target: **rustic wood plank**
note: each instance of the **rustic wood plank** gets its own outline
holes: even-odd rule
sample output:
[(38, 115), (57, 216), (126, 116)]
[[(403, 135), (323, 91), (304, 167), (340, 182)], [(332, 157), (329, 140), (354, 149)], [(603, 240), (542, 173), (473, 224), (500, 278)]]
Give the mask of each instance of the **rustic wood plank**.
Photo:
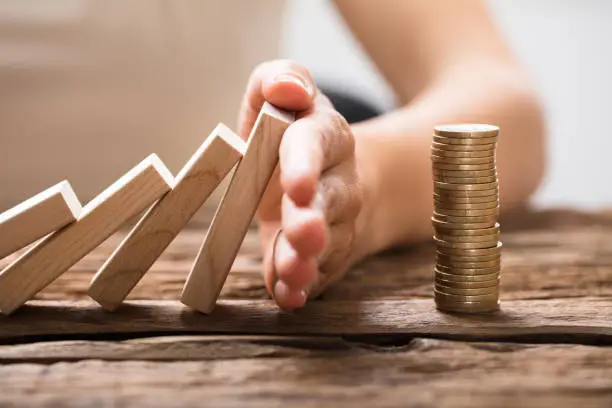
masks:
[[(116, 362), (89, 360), (51, 364), (9, 364), (0, 366), (0, 405), (60, 407), (71, 406), (160, 406), (200, 407), (205, 400), (207, 406), (269, 407), (274, 406), (308, 407), (325, 406), (345, 407), (366, 406), (403, 407), (515, 407), (519, 406), (594, 407), (609, 407), (612, 399), (612, 348), (572, 345), (520, 345), (488, 343), (467, 343), (426, 339), (416, 339), (401, 347), (319, 350), (314, 356), (305, 355), (301, 350), (289, 347), (279, 354), (267, 353), (265, 345), (261, 347), (262, 357), (255, 357), (257, 346), (243, 352), (237, 347), (230, 353), (220, 353), (231, 357), (207, 361), (173, 362), (132, 361)], [(217, 352), (209, 350), (198, 352), (203, 355)]]
[[(612, 247), (608, 244), (612, 239), (612, 213), (578, 213), (570, 211), (548, 211), (523, 216), (515, 222), (505, 221), (502, 228), (503, 251), (501, 287), (503, 299), (537, 299), (594, 296), (612, 296)], [(433, 244), (426, 243), (373, 257), (354, 267), (347, 276), (323, 294), (324, 300), (393, 299), (431, 298), (432, 294), (432, 268), (435, 261)], [(199, 223), (196, 227), (182, 231), (127, 299), (178, 299), (184, 282), (205, 234), (205, 226)], [(257, 233), (253, 229), (247, 235), (221, 294), (224, 299), (268, 299), (261, 275), (261, 254)], [(112, 237), (38, 295), (37, 299), (58, 300), (86, 300), (89, 280), (126, 235), (122, 232)], [(1, 264), (16, 258), (11, 256)]]
[(91, 302), (34, 301), (11, 317), (0, 317), (0, 338), (5, 342), (28, 336), (50, 336), (98, 335), (116, 333), (219, 333), (311, 335), (376, 334), (403, 334), (482, 339), (513, 338), (523, 336), (530, 338), (559, 336), (564, 338), (592, 336), (600, 341), (612, 341), (612, 326), (609, 318), (612, 314), (612, 298), (583, 298), (503, 302), (501, 312), (488, 315), (451, 315), (438, 312), (431, 300), (385, 301), (314, 301), (301, 311), (290, 313), (279, 310), (272, 301), (226, 300), (208, 316), (191, 310), (176, 302), (139, 301), (124, 305), (114, 314), (106, 312)]
[(65, 361), (77, 361), (89, 359), (97, 359), (109, 361), (201, 361), (246, 358), (312, 357), (325, 355), (333, 351), (341, 351), (359, 353), (361, 348), (353, 345), (340, 337), (306, 336), (196, 335), (182, 335), (138, 338), (121, 341), (90, 341), (86, 340), (50, 341), (0, 346), (0, 364), (19, 363), (26, 362), (48, 364)]

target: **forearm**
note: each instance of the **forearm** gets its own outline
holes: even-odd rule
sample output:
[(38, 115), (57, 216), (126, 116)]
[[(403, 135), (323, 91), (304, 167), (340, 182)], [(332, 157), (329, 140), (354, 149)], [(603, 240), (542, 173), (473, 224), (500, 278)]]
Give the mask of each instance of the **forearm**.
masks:
[[(526, 81), (510, 69), (465, 66), (443, 76), (424, 91), (407, 106), (371, 121), (353, 127), (357, 142), (356, 152), (358, 164), (364, 184), (366, 197), (358, 225), (365, 232), (356, 234), (363, 239), (357, 245), (356, 258), (399, 244), (422, 241), (431, 235), (432, 193), (433, 187), (430, 156), (431, 134), (434, 126), (446, 123), (486, 123), (498, 125), (501, 130), (497, 150), (497, 166), (499, 175), (502, 212), (508, 212), (525, 202), (538, 186), (544, 172), (544, 129), (541, 109), (532, 91), (524, 86)], [(472, 69), (478, 68), (486, 74), (474, 75)]]

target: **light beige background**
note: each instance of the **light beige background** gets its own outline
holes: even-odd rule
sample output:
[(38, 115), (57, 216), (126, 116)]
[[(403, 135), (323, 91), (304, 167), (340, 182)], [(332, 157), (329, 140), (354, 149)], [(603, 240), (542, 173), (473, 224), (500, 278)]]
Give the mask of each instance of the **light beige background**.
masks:
[(282, 16), (282, 0), (165, 1), (153, 0), (108, 1), (104, 0), (36, 0), (20, 1), (0, 0), (0, 207), (4, 209), (63, 179), (69, 179), (83, 203), (87, 201), (149, 154), (157, 153), (175, 175), (218, 122), (224, 122), (234, 129), (240, 100), (250, 72), (259, 61), (277, 57)]
[[(277, 56), (277, 46), (280, 39), (282, 56), (294, 58), (312, 68), (320, 81), (365, 97), (383, 108), (393, 107), (394, 97), (327, 0), (289, 0), (285, 19), (281, 13), (283, 0), (164, 1), (148, 0), (109, 2), (102, 0), (0, 0), (0, 195), (0, 211), (63, 178), (70, 179), (83, 202), (101, 190), (150, 152), (157, 152), (175, 173), (219, 120), (235, 127), (236, 109), (248, 75), (257, 62)], [(612, 2), (597, 0), (487, 0), (503, 33), (530, 71), (547, 107), (550, 134), (548, 175), (535, 200), (539, 206), (568, 205), (593, 208), (612, 204), (612, 187), (608, 182), (611, 145), (607, 121), (612, 111), (612, 51), (608, 45), (612, 34)]]
[[(546, 105), (550, 135), (548, 151), (549, 165), (547, 177), (535, 199), (538, 206), (576, 206), (586, 208), (595, 208), (612, 205), (612, 183), (608, 180), (612, 173), (610, 154), (612, 150), (612, 135), (608, 121), (612, 114), (612, 1), (602, 0), (486, 0), (503, 34), (530, 71)], [(349, 91), (355, 91), (355, 84), (360, 84), (360, 93), (381, 106), (388, 107), (393, 105), (393, 97), (366, 57), (360, 51), (331, 5), (331, 0), (290, 0), (286, 22), (283, 51), (285, 55), (299, 60), (311, 67), (318, 75)], [(317, 30), (310, 30), (317, 23)]]

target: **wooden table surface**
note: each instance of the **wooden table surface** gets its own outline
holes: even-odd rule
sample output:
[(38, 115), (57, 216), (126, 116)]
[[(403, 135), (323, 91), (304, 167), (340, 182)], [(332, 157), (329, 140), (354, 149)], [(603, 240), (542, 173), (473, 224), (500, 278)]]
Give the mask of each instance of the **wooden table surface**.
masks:
[(521, 406), (612, 407), (612, 284), (612, 213), (581, 213), (562, 210), (527, 214), (503, 222), (502, 311), (494, 315), (468, 316), (442, 314), (435, 310), (432, 298), (432, 268), (435, 250), (432, 243), (380, 255), (355, 267), (347, 278), (299, 313), (282, 313), (267, 298), (260, 275), (261, 257), (255, 232), (248, 236), (223, 291), (223, 300), (210, 317), (195, 313), (176, 301), (206, 228), (199, 226), (183, 231), (132, 294), (133, 301), (114, 313), (104, 312), (85, 295), (90, 278), (124, 235), (116, 234), (14, 315), (0, 319), (0, 406), (97, 407), (202, 406), (272, 407), (321, 406), (516, 407)]

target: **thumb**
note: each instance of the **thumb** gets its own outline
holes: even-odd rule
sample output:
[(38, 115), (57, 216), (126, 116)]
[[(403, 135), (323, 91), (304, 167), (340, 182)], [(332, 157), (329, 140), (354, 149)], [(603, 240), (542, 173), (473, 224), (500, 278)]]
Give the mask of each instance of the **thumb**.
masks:
[(254, 70), (249, 80), (240, 111), (238, 129), (240, 136), (246, 140), (264, 102), (268, 102), (282, 109), (290, 111), (303, 111), (309, 109), (313, 104), (316, 88), (311, 75), (306, 68), (292, 61), (284, 60), (276, 60), (261, 64)]

